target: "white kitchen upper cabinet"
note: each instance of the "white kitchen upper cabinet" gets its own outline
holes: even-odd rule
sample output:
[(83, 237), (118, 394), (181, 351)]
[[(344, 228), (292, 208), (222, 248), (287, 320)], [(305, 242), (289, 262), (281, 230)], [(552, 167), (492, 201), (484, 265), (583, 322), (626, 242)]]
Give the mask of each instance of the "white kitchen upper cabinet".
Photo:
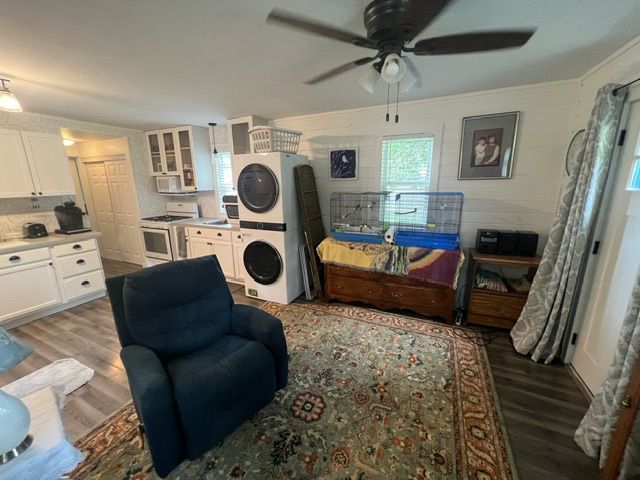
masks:
[(210, 146), (208, 129), (195, 126), (185, 126), (146, 132), (150, 172), (154, 176), (179, 176), (181, 192), (194, 192), (199, 190), (208, 191), (213, 189), (213, 177), (212, 156)]
[(3, 130), (0, 130), (0, 160), (2, 174), (0, 176), (0, 198), (13, 198), (34, 196), (36, 189), (33, 182), (26, 154), (24, 148), (20, 132), (16, 130)]
[(42, 196), (75, 195), (74, 185), (70, 170), (66, 151), (64, 147), (62, 137), (58, 134), (51, 134), (32, 132), (21, 132), (22, 140), (32, 176), (36, 194)]

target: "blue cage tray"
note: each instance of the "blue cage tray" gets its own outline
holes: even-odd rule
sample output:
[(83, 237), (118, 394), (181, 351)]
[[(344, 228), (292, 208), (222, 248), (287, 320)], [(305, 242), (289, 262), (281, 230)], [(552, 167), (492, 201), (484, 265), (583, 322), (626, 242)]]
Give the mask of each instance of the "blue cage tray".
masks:
[(454, 250), (459, 248), (459, 235), (455, 234), (432, 233), (426, 232), (396, 231), (395, 241), (396, 245), (402, 246), (419, 247), (437, 249), (441, 249)]
[(358, 232), (342, 232), (332, 231), (331, 236), (335, 239), (340, 241), (365, 243), (378, 244), (382, 243), (384, 238), (383, 234), (362, 233)]

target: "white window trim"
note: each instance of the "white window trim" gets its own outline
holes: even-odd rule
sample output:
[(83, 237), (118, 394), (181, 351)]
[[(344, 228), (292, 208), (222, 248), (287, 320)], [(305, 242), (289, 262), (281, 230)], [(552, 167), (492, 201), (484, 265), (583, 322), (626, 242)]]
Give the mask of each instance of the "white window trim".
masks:
[(429, 183), (429, 191), (438, 191), (439, 183), (439, 170), (441, 147), (441, 143), (443, 136), (443, 123), (440, 132), (428, 133), (423, 132), (417, 133), (412, 133), (393, 135), (387, 135), (379, 137), (378, 146), (378, 165), (377, 163), (378, 171), (378, 189), (381, 185), (382, 175), (382, 145), (385, 140), (389, 140), (407, 138), (432, 138), (432, 148), (431, 169)]
[[(400, 138), (433, 137), (432, 157), (431, 164), (431, 174), (429, 190), (434, 192), (439, 191), (440, 172), (441, 154), (443, 145), (444, 131), (444, 123), (440, 123), (438, 128), (433, 128), (431, 133), (425, 131), (410, 133), (404, 133), (395, 135), (384, 135), (379, 137), (377, 147), (377, 170), (378, 178), (382, 178), (382, 146), (383, 140), (389, 139)], [(380, 185), (380, 181), (378, 181), (378, 189)]]

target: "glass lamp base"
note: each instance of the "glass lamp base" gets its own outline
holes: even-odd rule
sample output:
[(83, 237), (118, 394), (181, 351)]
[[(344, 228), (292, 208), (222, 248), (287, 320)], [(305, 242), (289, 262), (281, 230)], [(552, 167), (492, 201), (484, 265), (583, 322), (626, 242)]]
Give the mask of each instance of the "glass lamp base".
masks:
[(17, 446), (11, 450), (7, 452), (0, 454), (0, 465), (8, 463), (10, 461), (26, 451), (31, 445), (33, 441), (33, 437), (31, 435), (27, 435), (27, 437)]

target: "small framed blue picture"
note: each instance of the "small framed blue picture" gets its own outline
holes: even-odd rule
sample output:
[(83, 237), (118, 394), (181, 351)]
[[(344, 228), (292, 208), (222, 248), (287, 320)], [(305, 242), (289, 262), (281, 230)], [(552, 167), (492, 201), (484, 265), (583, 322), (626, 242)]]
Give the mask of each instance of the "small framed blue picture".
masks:
[(334, 150), (330, 152), (330, 179), (341, 180), (355, 180), (358, 178), (357, 171), (357, 149), (344, 149), (342, 150)]

